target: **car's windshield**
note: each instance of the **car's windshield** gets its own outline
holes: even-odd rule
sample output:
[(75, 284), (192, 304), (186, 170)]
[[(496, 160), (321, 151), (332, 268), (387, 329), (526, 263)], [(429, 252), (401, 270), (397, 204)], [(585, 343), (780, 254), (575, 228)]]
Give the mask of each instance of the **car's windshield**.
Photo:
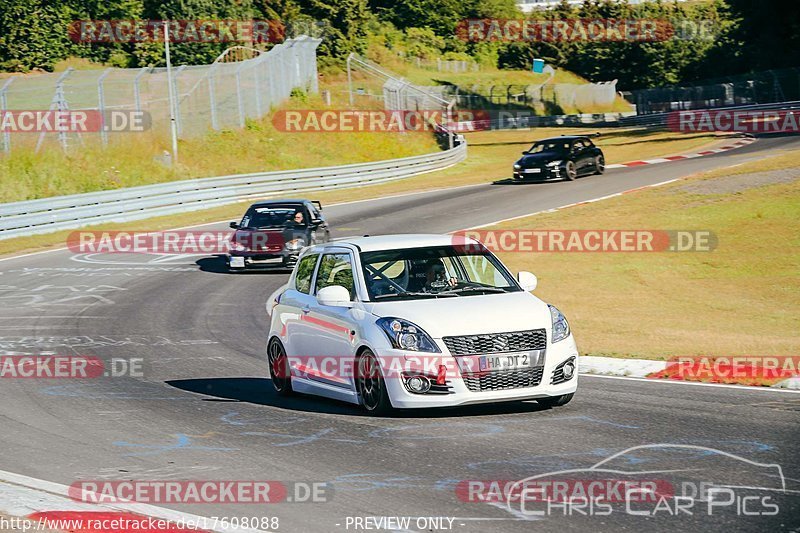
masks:
[(464, 296), (499, 292), (512, 292), (521, 290), (511, 275), (499, 261), (482, 248), (450, 245), (443, 246), (369, 252), (361, 253), (361, 263), (370, 299), (376, 301), (396, 299), (417, 299), (437, 297)]
[(282, 227), (286, 225), (289, 221), (293, 220), (298, 208), (288, 207), (264, 207), (254, 208), (248, 211), (242, 220), (240, 226), (244, 228), (265, 228)]
[(542, 141), (535, 143), (529, 151), (529, 153), (539, 153), (546, 152), (563, 153), (568, 152), (570, 148), (570, 143), (567, 141), (560, 140), (556, 141)]

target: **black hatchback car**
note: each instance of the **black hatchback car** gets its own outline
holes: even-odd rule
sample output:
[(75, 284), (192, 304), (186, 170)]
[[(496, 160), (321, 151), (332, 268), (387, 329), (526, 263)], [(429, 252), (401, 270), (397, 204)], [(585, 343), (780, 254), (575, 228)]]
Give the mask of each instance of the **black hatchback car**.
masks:
[(518, 180), (530, 180), (541, 181), (565, 179), (573, 180), (578, 177), (590, 174), (602, 174), (605, 169), (605, 160), (602, 150), (595, 145), (588, 136), (562, 136), (537, 141), (529, 150), (522, 152), (523, 156), (513, 166), (513, 179)]
[(275, 265), (285, 267), (292, 267), (303, 248), (317, 243), (330, 241), (329, 227), (325, 220), (320, 202), (303, 199), (296, 200), (275, 200), (258, 202), (249, 207), (240, 222), (231, 222), (230, 227), (236, 230), (230, 239), (230, 251), (226, 258), (229, 271), (242, 271), (249, 268)]

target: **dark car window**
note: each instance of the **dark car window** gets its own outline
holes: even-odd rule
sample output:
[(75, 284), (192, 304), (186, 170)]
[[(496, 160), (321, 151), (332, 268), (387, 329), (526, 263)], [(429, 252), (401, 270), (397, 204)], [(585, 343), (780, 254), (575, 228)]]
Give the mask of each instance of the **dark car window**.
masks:
[(347, 253), (328, 253), (330, 254), (323, 254), (316, 280), (315, 294), (321, 289), (328, 286), (337, 285), (343, 286), (349, 291), (351, 300), (355, 300), (355, 293), (352, 262), (350, 255)]
[(295, 287), (297, 291), (307, 294), (310, 294), (311, 281), (318, 254), (310, 254), (302, 258), (297, 265), (297, 272), (295, 280)]
[(320, 220), (323, 218), (320, 212), (312, 205), (314, 204), (308, 204), (307, 206), (310, 212), (310, 214), (311, 220), (320, 219)]
[(292, 219), (297, 209), (289, 207), (279, 207), (275, 208), (267, 207), (262, 208), (254, 208), (248, 211), (242, 220), (241, 227), (246, 228), (272, 228), (284, 226), (288, 221)]
[(535, 143), (528, 153), (539, 153), (548, 152), (561, 153), (569, 151), (570, 145), (568, 141), (558, 140), (560, 141), (543, 141)]

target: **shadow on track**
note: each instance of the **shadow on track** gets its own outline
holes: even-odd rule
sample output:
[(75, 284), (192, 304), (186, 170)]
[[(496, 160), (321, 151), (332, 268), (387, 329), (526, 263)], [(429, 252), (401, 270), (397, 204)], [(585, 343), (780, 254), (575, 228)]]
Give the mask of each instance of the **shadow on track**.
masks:
[[(242, 402), (258, 405), (265, 405), (298, 412), (333, 414), (364, 417), (370, 416), (357, 406), (344, 402), (300, 394), (284, 397), (277, 395), (269, 379), (263, 378), (201, 378), (197, 379), (171, 380), (165, 384), (184, 391), (205, 395), (200, 401)], [(489, 416), (508, 414), (526, 413), (549, 410), (534, 401), (508, 402), (447, 408), (396, 410), (389, 418), (451, 418)]]
[(542, 185), (550, 183), (555, 183), (562, 182), (567, 180), (536, 181), (516, 180), (512, 178), (506, 178), (504, 179), (496, 180), (491, 183), (493, 185), (510, 185), (514, 186), (537, 185)]
[(279, 265), (267, 267), (253, 268), (239, 272), (229, 272), (226, 261), (223, 256), (215, 256), (213, 257), (207, 257), (199, 259), (195, 263), (201, 271), (219, 274), (242, 275), (247, 275), (256, 273), (273, 274), (281, 274), (285, 275), (291, 270)]

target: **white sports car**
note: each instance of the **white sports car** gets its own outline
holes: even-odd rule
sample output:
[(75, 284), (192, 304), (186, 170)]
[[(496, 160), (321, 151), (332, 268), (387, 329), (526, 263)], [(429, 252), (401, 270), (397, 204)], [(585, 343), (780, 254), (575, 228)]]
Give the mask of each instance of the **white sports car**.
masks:
[(521, 271), (515, 279), (497, 258), (476, 241), (449, 235), (393, 235), (350, 238), (309, 247), (302, 252), (287, 284), (274, 293), (266, 304), (272, 320), (266, 346), (271, 380), (278, 394), (307, 393), (363, 405), (370, 413), (383, 414), (394, 408), (420, 408), (532, 399), (547, 406), (559, 406), (571, 401), (577, 387), (578, 351), (565, 316), (530, 293), (538, 282), (533, 274)]

